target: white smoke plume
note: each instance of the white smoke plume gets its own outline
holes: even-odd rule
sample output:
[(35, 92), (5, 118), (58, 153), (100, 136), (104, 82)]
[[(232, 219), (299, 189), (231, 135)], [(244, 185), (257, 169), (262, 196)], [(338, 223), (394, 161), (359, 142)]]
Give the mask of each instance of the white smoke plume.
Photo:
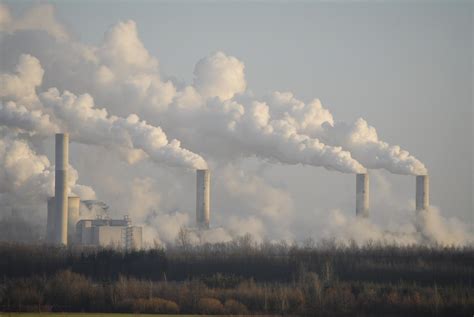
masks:
[(78, 97), (67, 91), (61, 94), (58, 90), (53, 88), (41, 94), (40, 98), (45, 108), (52, 109), (56, 118), (61, 120), (62, 130), (71, 133), (73, 139), (83, 143), (99, 145), (112, 148), (116, 148), (126, 153), (129, 162), (133, 162), (141, 156), (140, 150), (147, 154), (151, 159), (159, 163), (196, 169), (206, 169), (207, 165), (203, 158), (196, 154), (181, 147), (180, 142), (175, 139), (168, 141), (167, 137), (161, 128), (149, 125), (136, 115), (132, 114), (125, 118), (110, 116), (105, 109), (96, 108), (92, 97), (87, 94)]
[(22, 54), (20, 57), (14, 74), (4, 73), (0, 74), (0, 97), (3, 99), (12, 99), (28, 105), (34, 104), (37, 100), (35, 88), (41, 84), (44, 73), (44, 71), (37, 59), (30, 55), (26, 54)]
[(322, 223), (318, 225), (317, 229), (320, 233), (315, 239), (334, 239), (340, 243), (347, 244), (353, 241), (360, 245), (364, 245), (368, 243), (380, 242), (388, 244), (403, 245), (412, 245), (419, 244), (435, 246), (457, 246), (472, 245), (474, 242), (474, 237), (466, 226), (458, 220), (454, 218), (444, 218), (436, 207), (432, 206), (427, 210), (416, 212), (412, 210), (398, 210), (406, 217), (406, 221), (392, 225), (387, 228), (377, 224), (369, 219), (361, 218), (354, 215), (349, 215), (338, 209), (330, 210), (328, 215), (323, 218), (321, 214)]
[[(101, 45), (94, 49), (73, 41), (68, 48), (63, 41), (50, 43), (58, 47), (50, 54), (37, 47), (30, 48), (34, 54), (47, 61), (44, 65), (55, 65), (54, 70), (46, 69), (46, 82), (61, 88), (66, 81), (73, 84), (66, 90), (89, 91), (105, 106), (110, 113), (128, 117), (130, 110), (130, 105), (134, 105), (133, 111), (145, 117), (153, 124), (161, 126), (171, 134), (184, 142), (194, 152), (216, 155), (226, 152), (226, 159), (231, 156), (255, 156), (288, 164), (304, 164), (324, 167), (348, 173), (364, 172), (364, 167), (351, 157), (350, 153), (338, 147), (329, 146), (316, 139), (297, 133), (293, 127), (284, 121), (265, 117), (266, 105), (256, 100), (250, 100), (242, 104), (230, 98), (243, 94), (246, 85), (243, 63), (236, 58), (219, 51), (197, 62), (194, 73), (195, 77), (193, 85), (180, 89), (171, 82), (162, 80), (158, 72), (158, 61), (149, 54), (138, 37), (136, 24), (132, 21), (118, 23), (107, 32)], [(59, 51), (71, 56), (68, 60), (57, 56)], [(200, 137), (209, 138), (209, 142), (202, 142)], [(67, 72), (74, 69), (74, 78)], [(57, 69), (67, 70), (57, 74)], [(177, 126), (176, 121), (182, 122)]]
[(58, 128), (51, 120), (49, 115), (44, 113), (39, 110), (30, 110), (24, 106), (18, 104), (12, 101), (4, 102), (0, 100), (0, 125), (11, 127), (19, 132), (21, 131), (44, 136), (50, 136), (60, 129)]
[[(4, 105), (0, 104), (1, 123), (9, 127), (43, 134), (57, 130), (71, 133), (73, 140), (86, 143), (104, 146), (115, 149), (126, 155), (127, 159), (131, 162), (138, 160), (146, 153), (153, 160), (171, 165), (188, 167), (198, 169), (207, 168), (206, 162), (200, 156), (182, 148), (179, 141), (175, 139), (168, 142), (166, 134), (158, 127), (151, 126), (137, 116), (132, 114), (125, 118), (110, 116), (105, 109), (96, 108), (92, 97), (86, 93), (78, 97), (66, 90), (62, 95), (57, 89), (53, 88), (40, 95), (41, 104), (44, 108), (44, 114), (39, 110), (29, 111), (24, 107), (10, 101)], [(21, 55), (18, 68), (20, 69), (25, 60), (31, 61), (35, 68), (39, 68), (42, 76), (42, 69), (37, 59), (28, 55)], [(2, 74), (3, 81), (7, 84), (18, 81), (18, 85), (23, 84), (21, 77), (15, 77), (8, 74)], [(48, 110), (58, 123), (55, 125), (49, 121)], [(33, 89), (41, 83), (41, 77), (32, 84)], [(3, 94), (7, 100), (9, 95)], [(23, 98), (13, 98), (21, 100)]]
[[(115, 25), (107, 31), (101, 44), (93, 47), (69, 40), (69, 47), (63, 40), (52, 43), (57, 49), (48, 51), (63, 52), (71, 58), (65, 59), (55, 53), (45, 53), (41, 47), (28, 48), (46, 61), (45, 65), (54, 65), (54, 71), (46, 68), (48, 83), (60, 87), (69, 81), (73, 85), (66, 90), (78, 93), (89, 91), (113, 115), (127, 116), (130, 112), (129, 104), (134, 104), (133, 111), (151, 123), (162, 126), (168, 133), (180, 139), (187, 147), (195, 152), (217, 156), (225, 153), (225, 158), (255, 156), (288, 164), (305, 164), (324, 167), (348, 173), (362, 173), (367, 168), (383, 168), (393, 173), (408, 174), (426, 174), (426, 169), (422, 163), (398, 146), (392, 146), (378, 139), (375, 129), (361, 119), (352, 124), (335, 121), (330, 113), (317, 99), (307, 104), (297, 99), (290, 93), (275, 92), (260, 100), (246, 93), (245, 65), (236, 58), (219, 51), (199, 60), (195, 67), (193, 85), (182, 87), (162, 79), (159, 73), (158, 60), (151, 56), (139, 38), (136, 23), (129, 20)], [(46, 15), (47, 25), (54, 25), (58, 23), (54, 16)], [(74, 80), (66, 71), (57, 73), (58, 66), (64, 70), (74, 69)], [(31, 30), (39, 30), (35, 25), (30, 25)], [(46, 32), (54, 37), (55, 32), (50, 30)], [(210, 142), (202, 142), (201, 136)], [(9, 38), (5, 43), (9, 47)], [(12, 46), (18, 45), (12, 40)]]
[(244, 64), (236, 58), (231, 56), (228, 56), (222, 52), (218, 52), (198, 61), (194, 70), (194, 86), (203, 98), (217, 97), (223, 100), (231, 99), (235, 94), (245, 92), (246, 84), (244, 74)]
[(340, 146), (344, 149), (350, 152), (353, 157), (367, 168), (372, 169), (385, 169), (390, 172), (396, 174), (419, 175), (427, 175), (427, 170), (423, 163), (398, 146), (392, 146), (385, 142), (379, 139), (375, 128), (369, 125), (364, 119), (360, 118), (353, 123), (339, 122), (335, 122), (331, 113), (322, 106), (321, 102), (317, 99), (307, 104), (299, 100), (290, 93), (275, 92), (266, 97), (267, 102), (272, 106), (273, 114), (278, 117), (284, 118), (296, 127), (297, 131), (319, 139), (328, 144), (335, 146)]

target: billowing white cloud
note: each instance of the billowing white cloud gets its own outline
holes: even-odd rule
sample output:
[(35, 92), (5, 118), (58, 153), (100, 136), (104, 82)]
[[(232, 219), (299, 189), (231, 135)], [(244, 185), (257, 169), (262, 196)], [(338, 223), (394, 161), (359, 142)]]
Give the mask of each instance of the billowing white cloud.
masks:
[(169, 165), (200, 169), (206, 168), (207, 164), (202, 157), (181, 147), (180, 142), (175, 139), (168, 141), (167, 137), (161, 128), (149, 125), (136, 115), (132, 114), (125, 118), (110, 116), (105, 109), (96, 108), (92, 97), (87, 94), (77, 96), (67, 91), (61, 94), (57, 89), (50, 89), (39, 96), (45, 108), (53, 110), (55, 117), (61, 121), (62, 130), (71, 133), (73, 139), (81, 142), (98, 145), (117, 150), (127, 154), (127, 158), (131, 163), (141, 156), (136, 151), (144, 151), (152, 160)]
[(68, 33), (65, 28), (55, 17), (55, 10), (53, 5), (49, 4), (40, 4), (29, 8), (24, 14), (17, 18), (12, 18), (10, 11), (7, 6), (0, 4), (0, 31), (8, 32), (12, 32), (24, 30), (39, 30), (44, 31), (59, 40), (67, 40), (69, 37)]
[(49, 114), (44, 114), (39, 110), (30, 110), (23, 106), (11, 101), (4, 103), (0, 99), (0, 125), (7, 126), (19, 131), (29, 132), (45, 136), (49, 136), (60, 129), (50, 120)]
[(22, 102), (26, 105), (34, 104), (37, 99), (36, 96), (36, 87), (41, 84), (44, 72), (37, 58), (27, 54), (22, 54), (19, 58), (15, 73), (4, 73), (0, 74), (0, 98), (10, 99)]
[(424, 164), (397, 145), (393, 146), (379, 139), (375, 128), (369, 125), (364, 119), (360, 118), (353, 123), (339, 122), (334, 120), (330, 111), (323, 107), (320, 101), (316, 99), (307, 104), (295, 98), (291, 93), (274, 92), (265, 98), (270, 106), (272, 116), (286, 121), (300, 133), (320, 140), (328, 145), (339, 146), (350, 153), (353, 158), (359, 162), (365, 167), (371, 169), (384, 169), (396, 174), (423, 175), (428, 172)]
[(453, 218), (444, 218), (436, 207), (431, 207), (427, 210), (423, 210), (415, 213), (413, 210), (403, 210), (406, 221), (388, 229), (378, 225), (369, 219), (361, 218), (354, 215), (350, 216), (338, 209), (329, 211), (326, 217), (320, 217), (322, 223), (317, 226), (319, 234), (317, 238), (336, 239), (338, 242), (347, 244), (353, 241), (360, 245), (363, 245), (370, 242), (380, 242), (401, 245), (422, 244), (435, 246), (438, 245), (448, 245), (461, 246), (474, 243), (474, 237), (469, 231), (466, 225)]
[(206, 98), (217, 97), (223, 100), (231, 99), (235, 94), (242, 93), (246, 87), (246, 83), (244, 73), (244, 64), (236, 58), (232, 56), (229, 56), (219, 51), (198, 61), (194, 70), (194, 85), (199, 93)]
[[(178, 140), (174, 139), (169, 141), (162, 129), (148, 124), (136, 115), (132, 114), (125, 118), (108, 115), (107, 110), (95, 107), (93, 98), (87, 94), (77, 96), (67, 91), (61, 94), (57, 89), (53, 88), (40, 94), (41, 107), (45, 107), (43, 111), (39, 110), (29, 111), (24, 107), (11, 101), (0, 104), (0, 124), (16, 129), (22, 129), (29, 132), (43, 135), (58, 130), (71, 133), (73, 138), (80, 142), (98, 145), (114, 149), (123, 154), (131, 162), (144, 157), (145, 153), (154, 161), (171, 165), (200, 169), (208, 167), (206, 163), (202, 157), (183, 148)], [(43, 71), (37, 59), (28, 55), (22, 55), (17, 67), (19, 75), (0, 74), (0, 79), (6, 82), (15, 81), (19, 87), (40, 85)], [(6, 100), (11, 98), (27, 102), (25, 95), (30, 97), (31, 92), (20, 89), (12, 89), (15, 93), (9, 94), (4, 92), (1, 96)], [(27, 86), (30, 81), (30, 76), (22, 76), (31, 68), (35, 69), (34, 73), (41, 73), (33, 85)], [(33, 88), (34, 98), (30, 99), (39, 104), (39, 100)], [(55, 123), (51, 122), (48, 112), (54, 117)], [(25, 65), (33, 64), (33, 68)]]
[(107, 67), (114, 75), (122, 77), (124, 76), (128, 77), (130, 74), (143, 73), (155, 73), (158, 69), (158, 60), (150, 55), (139, 38), (135, 21), (129, 20), (124, 22), (120, 22), (115, 25), (106, 32), (102, 44), (97, 51), (97, 55), (101, 64)]
[(379, 139), (375, 128), (370, 126), (364, 119), (360, 118), (353, 123), (349, 124), (342, 122), (338, 122), (333, 126), (329, 124), (324, 125), (324, 131), (321, 138), (328, 143), (340, 145), (349, 150), (355, 158), (364, 164), (367, 168), (376, 169), (383, 168), (395, 174), (422, 175), (427, 175), (427, 170), (423, 163), (397, 145), (393, 146)]

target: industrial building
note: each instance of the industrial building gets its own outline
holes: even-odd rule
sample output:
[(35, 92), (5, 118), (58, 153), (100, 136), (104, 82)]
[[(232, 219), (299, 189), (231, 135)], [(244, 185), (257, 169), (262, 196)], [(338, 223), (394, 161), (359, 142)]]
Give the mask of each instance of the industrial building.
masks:
[(78, 245), (87, 246), (105, 247), (123, 250), (136, 250), (142, 248), (142, 227), (131, 226), (131, 221), (128, 217), (124, 217), (124, 219), (96, 219), (92, 220), (88, 219), (84, 219), (79, 221), (76, 226), (76, 240)]
[[(67, 200), (67, 243), (73, 243), (75, 239), (75, 232), (76, 224), (79, 220), (80, 198), (76, 196), (69, 196)], [(55, 229), (55, 217), (54, 217), (56, 210), (55, 197), (50, 197), (47, 201), (47, 226), (46, 241), (49, 243), (54, 243), (55, 241), (54, 237)]]
[[(68, 159), (69, 153), (68, 149), (69, 143), (69, 138), (68, 134), (56, 134), (55, 141), (55, 196), (48, 199), (47, 204), (47, 213), (46, 242), (48, 243), (65, 246), (69, 244), (84, 245), (102, 247), (113, 247), (125, 250), (142, 249), (142, 227), (131, 226), (131, 221), (127, 216), (122, 220), (103, 219), (85, 220), (80, 220), (80, 208), (81, 204), (80, 197), (68, 196), (68, 172), (69, 166)], [(95, 201), (86, 201), (85, 204), (89, 210), (99, 203)], [(100, 206), (105, 206), (108, 208), (103, 202)]]

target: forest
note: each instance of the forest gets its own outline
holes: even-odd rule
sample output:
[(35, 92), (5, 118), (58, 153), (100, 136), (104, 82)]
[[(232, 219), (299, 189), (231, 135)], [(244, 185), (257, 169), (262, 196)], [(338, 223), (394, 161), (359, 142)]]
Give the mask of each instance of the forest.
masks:
[(474, 311), (474, 247), (410, 246), (397, 246), (380, 243), (369, 243), (363, 246), (355, 244), (339, 244), (332, 240), (314, 241), (308, 240), (300, 244), (266, 242), (256, 243), (248, 235), (227, 243), (193, 246), (182, 241), (171, 247), (125, 252), (101, 249), (6, 243), (0, 243), (0, 311), (63, 312), (101, 312), (189, 314), (241, 314), (329, 316), (408, 316), (471, 316)]

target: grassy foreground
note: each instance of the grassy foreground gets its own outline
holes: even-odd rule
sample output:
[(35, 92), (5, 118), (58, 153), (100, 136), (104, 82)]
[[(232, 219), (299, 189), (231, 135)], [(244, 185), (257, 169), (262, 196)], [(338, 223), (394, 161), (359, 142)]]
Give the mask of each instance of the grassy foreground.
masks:
[[(35, 316), (50, 317), (48, 316), (57, 317), (99, 317), (103, 316), (112, 317), (117, 317), (140, 316), (144, 317), (151, 316), (158, 316), (154, 314), (125, 314), (103, 313), (0, 313), (0, 317), (10, 317), (8, 316), (17, 317), (31, 317)], [(158, 315), (164, 317), (171, 316), (190, 317), (196, 315)], [(199, 315), (203, 317), (206, 317), (206, 315)]]

